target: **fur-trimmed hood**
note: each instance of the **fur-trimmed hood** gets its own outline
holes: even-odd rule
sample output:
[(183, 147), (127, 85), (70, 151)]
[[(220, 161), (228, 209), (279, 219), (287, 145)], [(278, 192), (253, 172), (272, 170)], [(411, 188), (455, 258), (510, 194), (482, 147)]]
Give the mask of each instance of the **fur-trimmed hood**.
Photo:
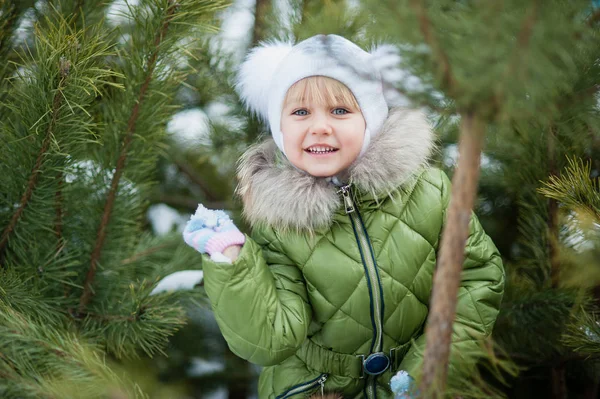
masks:
[[(341, 205), (341, 196), (337, 193), (338, 188), (325, 178), (315, 177), (294, 167), (281, 153), (272, 139), (268, 139), (253, 146), (246, 151), (240, 160), (238, 167), (238, 181), (237, 194), (241, 196), (244, 208), (244, 216), (252, 226), (265, 225), (280, 230), (311, 231), (330, 225), (334, 213)], [(389, 195), (426, 165), (434, 149), (435, 139), (430, 126), (422, 112), (414, 109), (396, 108), (391, 111), (380, 133), (374, 137), (365, 153), (350, 166), (343, 180), (356, 186), (358, 190), (370, 194), (375, 198), (381, 198)]]

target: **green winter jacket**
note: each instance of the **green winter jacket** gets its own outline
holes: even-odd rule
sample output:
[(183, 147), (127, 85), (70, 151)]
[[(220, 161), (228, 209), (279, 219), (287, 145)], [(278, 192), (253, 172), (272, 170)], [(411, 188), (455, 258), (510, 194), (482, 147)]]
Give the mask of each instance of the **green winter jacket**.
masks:
[[(392, 398), (388, 380), (401, 368), (414, 376), (420, 369), (425, 342), (424, 325), (427, 318), (437, 253), (450, 195), (450, 182), (442, 171), (426, 166), (434, 145), (434, 138), (423, 115), (417, 111), (397, 109), (391, 112), (382, 131), (372, 140), (366, 153), (353, 164), (342, 179), (348, 185), (342, 190), (326, 179), (316, 178), (296, 169), (282, 156), (271, 139), (248, 150), (240, 162), (238, 192), (242, 196), (245, 216), (253, 227), (252, 236), (248, 237), (237, 260), (231, 264), (213, 262), (206, 255), (203, 260), (205, 287), (219, 326), (231, 350), (240, 357), (264, 367), (259, 380), (259, 398), (305, 397), (322, 390), (342, 393), (345, 398)], [(504, 272), (498, 251), (474, 215), (471, 220), (453, 335), (452, 358), (471, 349), (491, 333), (503, 294)], [(391, 368), (376, 377), (363, 374), (362, 359), (374, 352), (384, 352), (391, 359)]]

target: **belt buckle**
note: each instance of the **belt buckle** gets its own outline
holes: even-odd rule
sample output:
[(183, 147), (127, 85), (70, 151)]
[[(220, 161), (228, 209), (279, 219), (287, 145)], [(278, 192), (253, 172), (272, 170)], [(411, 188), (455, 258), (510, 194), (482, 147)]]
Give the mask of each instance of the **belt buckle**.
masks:
[(391, 366), (391, 362), (390, 357), (383, 352), (377, 352), (371, 354), (366, 357), (366, 359), (364, 355), (358, 355), (358, 357), (362, 358), (361, 362), (362, 374), (360, 378), (363, 379), (365, 376), (365, 374), (372, 375), (379, 375), (383, 373)]

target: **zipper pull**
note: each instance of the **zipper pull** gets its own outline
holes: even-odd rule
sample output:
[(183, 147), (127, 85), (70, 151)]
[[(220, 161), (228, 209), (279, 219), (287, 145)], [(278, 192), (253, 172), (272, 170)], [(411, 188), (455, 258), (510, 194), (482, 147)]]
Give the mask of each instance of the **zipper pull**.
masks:
[(325, 396), (324, 395), (324, 386), (325, 382), (327, 379), (327, 374), (326, 374), (322, 376), (318, 381), (320, 385), (321, 397)]
[(338, 192), (342, 194), (343, 196), (346, 214), (349, 214), (355, 211), (354, 204), (351, 197), (350, 185), (345, 185), (347, 186), (342, 186)]

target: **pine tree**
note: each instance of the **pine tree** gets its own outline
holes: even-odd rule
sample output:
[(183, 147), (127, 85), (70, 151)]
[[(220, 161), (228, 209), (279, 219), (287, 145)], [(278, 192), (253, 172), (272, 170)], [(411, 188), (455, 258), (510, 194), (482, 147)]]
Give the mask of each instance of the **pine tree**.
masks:
[[(183, 303), (191, 295), (202, 301), (202, 291), (149, 296), (154, 281), (173, 271), (201, 267), (196, 254), (181, 245), (179, 234), (158, 237), (141, 233), (148, 228), (144, 216), (149, 203), (166, 203), (187, 214), (199, 203), (232, 211), (236, 224), (247, 230), (239, 216), (240, 204), (233, 200), (235, 159), (267, 130), (243, 109), (231, 85), (238, 59), (209, 45), (212, 35), (192, 35), (193, 26), (208, 20), (222, 3), (185, 1), (144, 0), (125, 8), (117, 33), (103, 18), (111, 2), (98, 6), (86, 1), (0, 1), (0, 55), (11, 61), (0, 68), (0, 166), (3, 178), (0, 194), (0, 317), (0, 369), (2, 396), (57, 397), (143, 395), (145, 381), (136, 374), (141, 390), (113, 364), (105, 365), (104, 352), (112, 359), (128, 359), (139, 354), (173, 353), (175, 347), (211, 337), (198, 322), (178, 334), (169, 349), (164, 349), (167, 338), (184, 323)], [(600, 12), (587, 0), (517, 1), (354, 1), (291, 1), (291, 23), (271, 1), (256, 2), (256, 20), (246, 46), (274, 37), (299, 40), (317, 33), (339, 33), (368, 48), (375, 41), (398, 45), (405, 74), (394, 88), (416, 106), (427, 108), (440, 136), (444, 157), (433, 160), (452, 174), (456, 171), (448, 159), (465, 127), (476, 126), (483, 148), (476, 212), (503, 256), (507, 273), (506, 295), (494, 332), (495, 343), (481, 343), (480, 373), (465, 381), (449, 376), (446, 397), (594, 397), (598, 387), (597, 355), (599, 283), (595, 200), (598, 187), (590, 183), (600, 172), (600, 135), (598, 131), (599, 45)], [(208, 109), (215, 104), (226, 104), (225, 116), (211, 121), (207, 145), (187, 147), (165, 139), (164, 124), (178, 107)], [(200, 395), (219, 385), (228, 385), (230, 397), (250, 393), (255, 372), (243, 362), (227, 354), (226, 369), (191, 381)], [(22, 20), (35, 20), (35, 31), (18, 41), (14, 32)], [(192, 56), (195, 73), (186, 76), (180, 69), (182, 57)], [(591, 162), (589, 169), (568, 161), (566, 154)], [(184, 356), (175, 370), (187, 370), (189, 359)], [(516, 378), (511, 361), (523, 369)], [(199, 38), (193, 50), (188, 40)]]
[[(558, 204), (541, 196), (536, 190), (547, 177), (560, 173), (568, 154), (588, 158), (595, 158), (588, 145), (598, 137), (598, 107), (595, 96), (599, 86), (598, 13), (588, 1), (515, 2), (509, 1), (495, 3), (439, 1), (427, 2), (415, 0), (396, 2), (378, 8), (373, 2), (367, 2), (376, 13), (374, 28), (378, 36), (399, 43), (402, 64), (413, 78), (400, 81), (397, 88), (418, 106), (428, 107), (436, 121), (446, 149), (460, 137), (463, 144), (476, 145), (470, 153), (476, 156), (483, 145), (486, 164), (482, 171), (480, 200), (477, 209), (488, 232), (497, 243), (504, 258), (508, 279), (503, 306), (493, 335), (503, 348), (502, 356), (510, 358), (525, 370), (520, 378), (509, 378), (503, 392), (515, 397), (565, 397), (568, 390), (573, 393), (579, 391), (567, 379), (576, 380), (565, 371), (572, 366), (593, 372), (582, 356), (575, 356), (571, 348), (564, 344), (581, 325), (574, 321), (582, 307), (586, 308), (593, 298), (586, 289), (589, 285), (566, 280), (565, 273), (568, 265), (561, 256), (560, 232), (564, 227), (557, 217)], [(421, 389), (438, 388), (443, 392), (431, 393), (434, 398), (443, 393), (447, 352), (441, 354), (431, 346), (428, 355), (440, 356), (440, 365), (426, 369)], [(462, 169), (462, 181), (477, 181), (478, 162), (476, 158), (471, 166), (457, 166), (456, 177)], [(522, 391), (531, 375), (545, 380), (528, 394)], [(441, 335), (431, 328), (429, 340), (439, 340)], [(452, 391), (453, 377), (449, 376), (447, 395)], [(440, 279), (434, 292), (448, 283)], [(540, 393), (540, 388), (553, 387), (546, 395)], [(598, 378), (592, 375), (583, 385), (592, 383)], [(456, 242), (454, 252), (459, 252), (462, 244)], [(468, 155), (461, 150), (460, 159), (464, 161)], [(474, 397), (473, 393), (461, 393), (461, 397)], [(439, 308), (431, 308), (430, 317), (434, 316)], [(465, 180), (465, 172), (475, 174)], [(452, 263), (461, 267), (458, 258)]]
[[(109, 367), (106, 357), (121, 359), (160, 353), (173, 333), (184, 323), (185, 314), (179, 294), (149, 296), (154, 282), (165, 273), (193, 265), (188, 249), (182, 248), (179, 237), (168, 237), (159, 241), (143, 234), (147, 197), (153, 185), (156, 163), (165, 139), (164, 124), (177, 107), (173, 96), (186, 74), (181, 66), (196, 31), (210, 27), (212, 16), (224, 4), (217, 1), (167, 0), (143, 0), (122, 9), (123, 23), (115, 30), (104, 17), (108, 3), (93, 6), (92, 2), (64, 1), (0, 2), (0, 51), (10, 62), (3, 66), (0, 87), (0, 171), (3, 177), (0, 198), (0, 376), (1, 397), (62, 398), (144, 396), (144, 392), (115, 366)], [(30, 21), (34, 28), (21, 40), (14, 34), (18, 25)], [(175, 260), (155, 264), (159, 252)]]

